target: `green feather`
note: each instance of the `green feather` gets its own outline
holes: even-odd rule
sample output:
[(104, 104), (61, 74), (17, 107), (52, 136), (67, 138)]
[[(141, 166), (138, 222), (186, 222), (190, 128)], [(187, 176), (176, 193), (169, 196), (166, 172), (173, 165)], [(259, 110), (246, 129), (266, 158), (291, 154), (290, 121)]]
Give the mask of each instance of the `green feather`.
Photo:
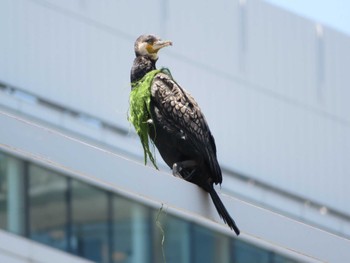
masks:
[[(155, 75), (161, 72), (163, 72), (171, 76), (168, 69), (162, 69), (160, 70), (154, 70), (149, 72), (140, 80), (136, 82), (131, 84), (133, 89), (130, 94), (130, 104), (129, 115), (128, 119), (133, 125), (139, 137), (144, 150), (144, 160), (147, 165), (147, 157), (148, 157), (157, 170), (158, 168), (155, 159), (150, 149), (149, 144), (149, 125), (147, 121), (152, 118), (150, 110), (151, 90), (151, 86)], [(154, 153), (154, 147), (153, 150)]]

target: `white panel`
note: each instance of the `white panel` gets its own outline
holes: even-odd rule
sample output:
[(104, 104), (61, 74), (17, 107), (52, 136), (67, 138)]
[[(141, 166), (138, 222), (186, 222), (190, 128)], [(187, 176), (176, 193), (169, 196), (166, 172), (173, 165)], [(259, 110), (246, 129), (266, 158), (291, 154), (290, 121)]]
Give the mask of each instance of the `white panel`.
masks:
[[(0, 52), (0, 57), (8, 57), (2, 67), (7, 69), (0, 72), (0, 78), (15, 86), (20, 87), (72, 108), (87, 111), (91, 114), (120, 125), (127, 126), (126, 119), (129, 89), (129, 72), (133, 57), (133, 40), (130, 41), (117, 29), (98, 21), (88, 19), (83, 16), (57, 8), (53, 5), (40, 5), (43, 1), (5, 1), (1, 16), (7, 23), (12, 25), (11, 30), (2, 29), (5, 47)], [(114, 17), (120, 20), (131, 16), (116, 7)], [(12, 15), (8, 14), (9, 9), (13, 10)], [(137, 32), (131, 39), (137, 38)]]
[(24, 259), (19, 257), (18, 257), (2, 253), (1, 249), (0, 252), (0, 262), (13, 263), (24, 263), (29, 262)]
[[(255, 88), (250, 88), (229, 78), (218, 77), (206, 70), (198, 70), (195, 66), (185, 70), (183, 64), (179, 62), (174, 65), (173, 75), (185, 88), (189, 87), (190, 91), (201, 105), (216, 139), (219, 159), (223, 165), (252, 176), (271, 184), (296, 193), (305, 198), (318, 201), (347, 213), (347, 201), (350, 196), (349, 192), (344, 188), (344, 180), (347, 180), (346, 171), (350, 169), (350, 165), (347, 161), (350, 150), (349, 140), (346, 139), (350, 131), (347, 126), (314, 110), (269, 94), (257, 93)], [(203, 85), (214, 88), (202, 90)], [(199, 79), (190, 76), (203, 76)]]

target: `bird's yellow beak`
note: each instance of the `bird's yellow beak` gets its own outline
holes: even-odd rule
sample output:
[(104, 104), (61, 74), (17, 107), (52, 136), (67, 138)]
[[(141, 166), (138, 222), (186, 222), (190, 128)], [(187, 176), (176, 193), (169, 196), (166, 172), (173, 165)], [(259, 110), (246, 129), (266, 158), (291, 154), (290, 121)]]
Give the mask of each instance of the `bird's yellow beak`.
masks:
[(148, 52), (152, 54), (153, 53), (157, 53), (160, 49), (165, 47), (173, 45), (172, 44), (172, 42), (168, 40), (162, 41), (163, 40), (159, 40), (155, 42), (154, 42), (152, 46), (152, 44), (148, 44), (146, 48)]

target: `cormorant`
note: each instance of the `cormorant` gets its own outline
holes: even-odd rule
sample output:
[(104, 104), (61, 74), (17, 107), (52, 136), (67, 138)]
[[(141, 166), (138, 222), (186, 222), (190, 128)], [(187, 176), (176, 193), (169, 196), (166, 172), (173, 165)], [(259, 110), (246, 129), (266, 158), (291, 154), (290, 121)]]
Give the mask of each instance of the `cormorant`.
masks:
[[(156, 63), (158, 59), (158, 51), (162, 48), (173, 44), (169, 41), (164, 41), (153, 35), (142, 35), (136, 39), (134, 47), (136, 56), (131, 71), (131, 77), (132, 89), (138, 89), (137, 83), (143, 81), (145, 77), (149, 72), (155, 72), (149, 84), (150, 94), (149, 106), (147, 114), (147, 133), (158, 149), (162, 157), (167, 164), (173, 171), (173, 175), (180, 177), (199, 186), (209, 193), (220, 216), (227, 225), (239, 235), (240, 231), (232, 218), (227, 211), (215, 190), (213, 184), (222, 184), (222, 175), (220, 167), (217, 160), (216, 151), (216, 145), (205, 118), (197, 103), (189, 93), (182, 88), (172, 77), (168, 70), (162, 70), (156, 71)], [(147, 142), (148, 148), (148, 137)]]

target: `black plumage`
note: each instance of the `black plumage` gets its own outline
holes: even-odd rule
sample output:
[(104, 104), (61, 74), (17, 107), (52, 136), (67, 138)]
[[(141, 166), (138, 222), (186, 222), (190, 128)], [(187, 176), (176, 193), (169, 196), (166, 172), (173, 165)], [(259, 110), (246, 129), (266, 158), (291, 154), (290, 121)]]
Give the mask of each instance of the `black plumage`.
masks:
[[(192, 96), (177, 84), (170, 74), (160, 72), (154, 76), (151, 86), (150, 119), (149, 136), (156, 146), (167, 165), (173, 170), (173, 174), (193, 183), (199, 186), (209, 193), (219, 214), (227, 225), (238, 235), (240, 232), (232, 218), (227, 211), (216, 192), (213, 185), (222, 183), (222, 175), (220, 167), (217, 160), (215, 142), (204, 116), (201, 111), (197, 103)], [(158, 58), (158, 51), (165, 46), (171, 45), (171, 41), (162, 41), (158, 38), (152, 35), (142, 35), (135, 41), (135, 52), (136, 56), (131, 71), (131, 83), (138, 81), (146, 74), (152, 70), (156, 69), (155, 65)]]

